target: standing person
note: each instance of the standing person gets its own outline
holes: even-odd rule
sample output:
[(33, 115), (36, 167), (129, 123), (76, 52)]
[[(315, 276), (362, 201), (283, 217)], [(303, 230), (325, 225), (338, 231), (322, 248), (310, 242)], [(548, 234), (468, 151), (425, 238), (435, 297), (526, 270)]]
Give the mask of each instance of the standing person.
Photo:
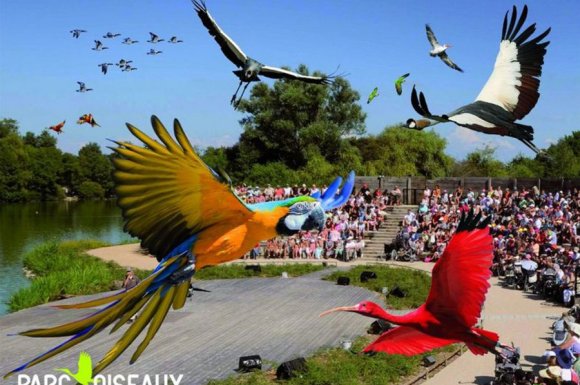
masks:
[[(131, 268), (127, 268), (126, 274), (123, 282), (122, 286), (125, 290), (129, 290), (136, 286), (140, 283), (140, 279), (136, 276)], [(128, 321), (129, 323), (133, 322), (136, 318), (137, 314), (134, 314)]]

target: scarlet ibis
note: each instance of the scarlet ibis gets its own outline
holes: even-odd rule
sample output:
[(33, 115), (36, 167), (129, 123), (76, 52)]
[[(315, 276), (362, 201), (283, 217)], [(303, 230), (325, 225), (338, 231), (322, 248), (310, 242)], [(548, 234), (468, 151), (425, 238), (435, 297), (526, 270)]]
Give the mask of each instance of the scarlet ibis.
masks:
[(74, 29), (70, 31), (70, 32), (74, 38), (79, 38), (81, 33), (87, 32), (86, 30), (78, 29)]
[(139, 42), (140, 41), (133, 40), (129, 37), (123, 39), (122, 44), (131, 45)]
[(159, 36), (151, 32), (149, 32), (150, 36), (150, 40), (147, 40), (147, 42), (152, 43), (156, 43), (164, 41), (164, 39), (159, 38)]
[(120, 59), (118, 63), (114, 64), (117, 66), (121, 68), (122, 69), (128, 64), (132, 63), (134, 61), (130, 60)]
[(368, 97), (367, 100), (367, 104), (368, 104), (375, 98), (379, 95), (378, 88), (379, 87), (375, 87), (371, 92)]
[[(197, 13), (203, 24), (207, 28), (209, 33), (216, 41), (227, 58), (241, 69), (232, 72), (241, 80), (237, 89), (231, 100), (231, 104), (237, 106), (249, 84), (252, 82), (260, 81), (259, 74), (270, 78), (278, 79), (285, 78), (283, 79), (300, 80), (308, 83), (323, 84), (330, 84), (335, 76), (307, 76), (284, 69), (265, 65), (253, 59), (245, 54), (241, 49), (219, 26), (208, 11), (203, 1), (192, 0)], [(236, 97), (242, 83), (246, 83), (237, 102)]]
[(447, 55), (446, 50), (451, 47), (451, 45), (445, 44), (441, 45), (437, 40), (430, 26), (426, 23), (426, 29), (427, 37), (433, 49), (428, 53), (432, 57), (438, 57), (447, 65), (453, 69), (462, 72), (464, 71), (452, 61)]
[(97, 126), (101, 127), (100, 126), (95, 120), (92, 114), (85, 114), (78, 118), (77, 124), (82, 124), (87, 123), (91, 125), (92, 127)]
[(81, 92), (82, 93), (94, 90), (91, 88), (87, 88), (84, 82), (78, 81), (77, 82), (79, 85), (79, 89), (75, 91), (77, 92)]
[(104, 36), (103, 34), (103, 38), (113, 38), (117, 37), (121, 35), (122, 34), (118, 33), (107, 32)]
[(55, 125), (49, 127), (49, 129), (54, 131), (58, 134), (60, 134), (63, 132), (62, 129), (66, 122), (66, 120), (63, 121)]
[(402, 93), (402, 85), (405, 81), (405, 80), (410, 74), (411, 73), (406, 73), (398, 78), (395, 82), (395, 88), (398, 95), (401, 95)]
[(175, 36), (172, 36), (168, 41), (168, 43), (176, 44), (177, 43), (181, 43), (184, 41), (179, 39)]
[(100, 67), (103, 74), (106, 74), (108, 70), (108, 66), (110, 66), (114, 64), (112, 63), (102, 63), (98, 65)]
[(405, 315), (397, 315), (389, 314), (376, 303), (365, 301), (354, 306), (334, 308), (321, 314), (321, 316), (337, 311), (355, 312), (366, 316), (385, 320), (394, 324), (401, 325), (383, 333), (380, 337), (365, 348), (364, 352), (385, 352), (390, 354), (415, 355), (457, 342), (464, 342), (473, 353), (479, 355), (489, 352), (501, 354), (495, 350), (499, 337), (496, 333), (479, 328), (474, 327), (481, 312), (487, 290), (490, 286), (489, 281), (493, 256), (492, 238), (487, 227), (490, 217), (481, 221), (481, 213), (475, 216), (472, 211), (467, 215), (463, 214), (455, 234), (441, 257), (433, 267), (431, 288), (426, 302), (417, 309)]
[[(434, 115), (429, 111), (426, 100), (422, 92), (418, 96), (413, 87), (411, 102), (415, 111), (421, 115), (438, 123), (443, 122), (451, 122), (470, 129), (488, 134), (508, 136), (518, 139), (535, 152), (541, 154), (540, 150), (532, 143), (534, 130), (532, 126), (514, 123), (527, 115), (535, 107), (540, 95), (538, 91), (544, 58), (549, 42), (541, 42), (550, 32), (550, 28), (532, 39), (528, 40), (536, 30), (536, 25), (532, 24), (520, 33), (522, 27), (526, 19), (528, 10), (525, 5), (517, 23), (517, 10), (514, 5), (510, 21), (508, 26), (508, 11), (504, 18), (500, 47), (492, 74), (474, 102), (463, 106), (448, 114), (440, 115)], [(410, 128), (417, 128), (415, 119), (409, 119), (406, 124)]]
[(152, 48), (147, 52), (147, 55), (155, 55), (163, 53), (161, 52), (163, 51), (158, 51)]
[(95, 44), (95, 47), (91, 49), (96, 51), (100, 51), (104, 50), (109, 48), (105, 46), (104, 46), (101, 41), (97, 40), (94, 40)]

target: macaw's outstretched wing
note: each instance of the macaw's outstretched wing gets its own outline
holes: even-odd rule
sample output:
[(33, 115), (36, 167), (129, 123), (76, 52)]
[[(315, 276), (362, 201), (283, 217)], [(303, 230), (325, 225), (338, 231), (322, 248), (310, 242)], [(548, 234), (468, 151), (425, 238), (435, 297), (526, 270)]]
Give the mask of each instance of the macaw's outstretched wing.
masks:
[(154, 140), (133, 126), (128, 125), (129, 129), (146, 147), (125, 143), (116, 143), (120, 146), (113, 149), (117, 156), (113, 160), (115, 168), (114, 175), (119, 204), (123, 212), (126, 230), (141, 239), (143, 245), (162, 261), (151, 275), (132, 288), (104, 297), (82, 303), (58, 306), (62, 308), (88, 308), (105, 305), (88, 316), (78, 320), (48, 328), (28, 330), (18, 334), (33, 337), (47, 337), (70, 336), (66, 341), (6, 374), (6, 376), (22, 371), (48, 359), (90, 338), (114, 323), (111, 333), (124, 326), (132, 316), (139, 313), (139, 317), (126, 329), (123, 335), (96, 365), (91, 373), (98, 374), (119, 357), (148, 326), (145, 336), (131, 357), (131, 364), (137, 360), (157, 333), (170, 308), (179, 309), (184, 306), (192, 273), (190, 255), (192, 245), (200, 233), (219, 224), (220, 229), (227, 231), (230, 226), (234, 228), (250, 219), (253, 212), (238, 199), (227, 184), (220, 181), (219, 175), (209, 168), (194, 151), (178, 121), (174, 121), (175, 141), (156, 117), (152, 116), (153, 127), (161, 143)]
[(230, 186), (201, 159), (195, 152), (178, 121), (174, 120), (174, 128), (176, 143), (156, 116), (152, 116), (151, 121), (156, 134), (162, 143), (157, 142), (132, 125), (126, 124), (132, 134), (144, 143), (146, 147), (142, 147), (129, 143), (117, 143), (119, 147), (112, 149), (120, 156), (113, 159), (115, 169), (114, 176), (118, 201), (125, 219), (125, 231), (141, 239), (142, 246), (146, 248), (160, 260), (176, 247), (194, 235), (207, 228), (218, 223), (234, 228), (249, 219), (252, 212), (233, 192)]

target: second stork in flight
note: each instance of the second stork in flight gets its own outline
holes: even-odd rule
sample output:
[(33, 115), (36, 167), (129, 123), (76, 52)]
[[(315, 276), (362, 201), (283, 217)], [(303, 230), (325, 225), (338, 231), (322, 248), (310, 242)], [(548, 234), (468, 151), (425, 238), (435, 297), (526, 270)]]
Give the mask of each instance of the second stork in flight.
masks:
[(411, 99), (413, 107), (418, 114), (433, 121), (407, 119), (407, 128), (420, 129), (442, 122), (452, 122), (456, 124), (482, 133), (513, 137), (521, 141), (538, 154), (542, 152), (532, 143), (534, 131), (533, 127), (514, 122), (523, 118), (535, 107), (540, 95), (538, 91), (544, 58), (549, 42), (541, 42), (550, 33), (550, 28), (539, 35), (529, 40), (536, 30), (536, 23), (532, 24), (520, 33), (527, 16), (528, 9), (525, 5), (518, 21), (515, 5), (508, 24), (508, 11), (504, 18), (500, 47), (492, 74), (474, 102), (463, 106), (450, 113), (441, 115), (434, 115), (429, 111), (426, 100), (422, 92), (418, 96), (414, 87)]
[[(246, 89), (251, 82), (260, 81), (259, 74), (270, 78), (279, 79), (283, 78), (303, 81), (308, 83), (323, 84), (330, 84), (334, 76), (310, 76), (304, 75), (284, 69), (265, 65), (247, 56), (241, 49), (218, 25), (208, 11), (203, 1), (192, 0), (197, 13), (203, 24), (214, 38), (227, 58), (241, 69), (232, 72), (241, 80), (237, 89), (230, 102), (235, 106), (239, 103)], [(242, 83), (246, 83), (238, 100), (236, 98)]]

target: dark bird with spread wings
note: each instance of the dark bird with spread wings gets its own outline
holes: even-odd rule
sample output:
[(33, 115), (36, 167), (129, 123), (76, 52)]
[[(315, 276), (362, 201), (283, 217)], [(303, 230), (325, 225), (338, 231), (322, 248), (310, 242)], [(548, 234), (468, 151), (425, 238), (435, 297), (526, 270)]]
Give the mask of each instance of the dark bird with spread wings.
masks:
[(452, 61), (447, 55), (446, 50), (451, 47), (451, 45), (445, 44), (441, 45), (437, 40), (432, 30), (428, 24), (425, 25), (426, 29), (427, 37), (433, 49), (428, 53), (432, 57), (438, 57), (447, 65), (451, 68), (461, 72), (464, 71)]
[(81, 33), (87, 32), (86, 30), (78, 29), (74, 29), (70, 31), (70, 32), (74, 38), (79, 38)]
[[(522, 27), (527, 17), (528, 9), (525, 5), (518, 21), (516, 6), (514, 6), (508, 23), (508, 11), (504, 18), (499, 52), (497, 56), (492, 74), (474, 102), (463, 106), (450, 113), (442, 115), (433, 115), (429, 110), (425, 97), (422, 91), (418, 96), (414, 87), (412, 93), (411, 100), (413, 107), (418, 114), (435, 122), (429, 125), (447, 122), (452, 122), (456, 124), (482, 133), (512, 137), (518, 139), (538, 154), (543, 153), (532, 143), (534, 131), (533, 127), (514, 122), (525, 117), (535, 106), (540, 96), (539, 92), (540, 78), (545, 56), (549, 42), (541, 42), (550, 32), (550, 28), (535, 37), (531, 38), (536, 30), (536, 23), (532, 24), (522, 31)], [(413, 119), (407, 119), (407, 127), (415, 129), (419, 128), (417, 122)], [(429, 126), (422, 120), (422, 127)]]
[(77, 81), (79, 88), (79, 89), (75, 91), (77, 92), (83, 93), (86, 92), (94, 90), (91, 88), (87, 88), (85, 83), (80, 81)]
[[(308, 83), (325, 84), (330, 84), (334, 76), (307, 76), (284, 69), (265, 65), (253, 59), (245, 54), (241, 49), (219, 26), (208, 11), (203, 1), (192, 0), (197, 13), (203, 24), (207, 28), (209, 33), (216, 41), (227, 58), (241, 69), (233, 71), (240, 80), (237, 90), (231, 99), (231, 104), (236, 106), (242, 98), (245, 91), (251, 82), (261, 81), (258, 75), (262, 75), (274, 79), (288, 79), (304, 81)], [(237, 95), (242, 83), (246, 83), (238, 100), (236, 101)]]

